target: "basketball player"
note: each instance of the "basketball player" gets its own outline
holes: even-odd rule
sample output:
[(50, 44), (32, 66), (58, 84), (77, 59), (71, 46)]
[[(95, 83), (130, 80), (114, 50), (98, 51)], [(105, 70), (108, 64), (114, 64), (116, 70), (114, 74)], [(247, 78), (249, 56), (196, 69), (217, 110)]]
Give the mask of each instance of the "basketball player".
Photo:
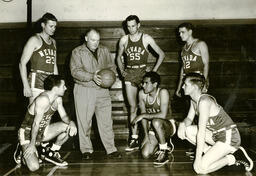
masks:
[(171, 141), (171, 137), (175, 134), (176, 128), (175, 124), (174, 119), (171, 118), (171, 112), (169, 98), (169, 94), (167, 90), (159, 88), (160, 80), (160, 76), (155, 72), (147, 72), (143, 78), (143, 90), (139, 90), (139, 103), (141, 114), (133, 120), (133, 125), (141, 121), (143, 126), (144, 134), (144, 139), (141, 146), (142, 151), (142, 155), (144, 158), (148, 158), (154, 154), (158, 149), (158, 156), (153, 164), (161, 165), (166, 163), (169, 161), (168, 154), (169, 149), (168, 148), (167, 143), (170, 139), (170, 143), (173, 151), (174, 146)]
[[(30, 171), (35, 171), (39, 169), (39, 157), (45, 160), (53, 163), (59, 166), (66, 166), (67, 162), (63, 160), (58, 152), (63, 144), (68, 140), (69, 136), (73, 136), (76, 135), (77, 131), (75, 123), (72, 121), (70, 119), (66, 113), (62, 103), (62, 97), (66, 89), (65, 82), (60, 76), (56, 75), (49, 75), (44, 81), (44, 86), (45, 92), (41, 93), (29, 106), (25, 117), (18, 132), (19, 142), (21, 146), (24, 160), (26, 164)], [(51, 119), (53, 115), (57, 110), (62, 121), (54, 123), (50, 123)], [(51, 145), (48, 143), (44, 143), (53, 139), (56, 138), (56, 141)], [(41, 145), (40, 149), (37, 153), (37, 146)]]
[[(19, 65), (20, 73), (24, 88), (23, 92), (25, 97), (29, 97), (29, 101), (30, 105), (33, 102), (34, 98), (38, 96), (43, 91), (43, 82), (45, 78), (49, 75), (54, 74), (58, 74), (57, 64), (56, 59), (56, 41), (50, 36), (54, 35), (55, 29), (56, 29), (57, 21), (56, 17), (52, 14), (46, 12), (39, 21), (41, 25), (41, 29), (42, 29), (40, 33), (36, 33), (34, 36), (30, 37), (25, 46), (23, 51)], [(31, 71), (27, 79), (27, 63), (31, 60)]]
[(120, 158), (121, 154), (117, 150), (114, 143), (114, 135), (112, 125), (113, 123), (111, 115), (112, 108), (110, 95), (109, 90), (104, 88), (100, 87), (102, 81), (100, 75), (97, 74), (99, 70), (103, 69), (108, 68), (115, 72), (116, 72), (115, 68), (116, 69), (114, 61), (111, 57), (109, 50), (105, 47), (99, 44), (100, 40), (100, 36), (99, 32), (94, 29), (90, 29), (85, 36), (85, 43), (77, 47), (73, 50), (70, 62), (70, 68), (72, 77), (73, 76), (75, 84), (74, 87), (74, 97), (75, 105), (78, 127), (80, 148), (82, 155), (82, 159), (92, 159), (93, 148), (90, 137), (91, 131), (92, 122), (92, 118), (95, 113), (100, 136), (107, 153), (108, 157), (115, 157)]
[[(152, 37), (139, 31), (140, 26), (140, 22), (139, 18), (135, 15), (130, 15), (125, 20), (129, 33), (128, 35), (123, 36), (120, 40), (119, 44), (119, 48), (117, 58), (117, 62), (119, 69), (121, 73), (124, 78), (125, 84), (125, 88), (129, 105), (130, 111), (130, 121), (131, 123), (136, 116), (137, 110), (137, 98), (138, 88), (141, 82), (142, 82), (142, 78), (146, 71), (147, 65), (147, 59), (149, 54), (148, 51), (149, 44), (159, 56), (159, 57), (152, 71), (157, 71), (163, 60), (165, 56), (164, 53), (156, 43)], [(139, 147), (137, 129), (137, 124), (132, 128), (131, 135), (132, 133), (130, 142), (126, 151), (131, 151)], [(126, 65), (124, 66), (121, 58), (123, 55), (124, 52), (126, 57)]]
[(190, 23), (183, 23), (178, 26), (180, 36), (182, 41), (186, 43), (183, 48), (181, 53), (182, 65), (180, 73), (180, 77), (178, 85), (176, 92), (177, 97), (181, 97), (181, 92), (180, 92), (182, 84), (183, 78), (185, 75), (192, 72), (199, 73), (205, 76), (207, 83), (206, 87), (204, 89), (205, 93), (207, 91), (209, 84), (208, 78), (209, 66), (209, 56), (207, 44), (203, 41), (200, 40), (193, 37), (193, 32), (194, 28), (192, 24)]
[[(239, 165), (244, 165), (246, 171), (251, 171), (253, 167), (253, 162), (247, 154), (243, 147), (240, 146), (241, 140), (239, 132), (236, 125), (232, 120), (229, 115), (225, 112), (221, 106), (217, 104), (216, 100), (213, 96), (206, 94), (202, 93), (205, 82), (204, 76), (198, 73), (190, 73), (186, 75), (183, 87), (185, 95), (189, 95), (191, 99), (190, 108), (187, 116), (184, 121), (179, 124), (178, 133), (178, 137), (182, 139), (186, 139), (193, 144), (196, 145), (196, 152), (194, 164), (194, 169), (196, 173), (201, 174), (207, 174), (215, 171), (225, 166), (229, 166), (234, 164)], [(198, 121), (198, 125), (192, 125), (195, 115), (199, 117)]]

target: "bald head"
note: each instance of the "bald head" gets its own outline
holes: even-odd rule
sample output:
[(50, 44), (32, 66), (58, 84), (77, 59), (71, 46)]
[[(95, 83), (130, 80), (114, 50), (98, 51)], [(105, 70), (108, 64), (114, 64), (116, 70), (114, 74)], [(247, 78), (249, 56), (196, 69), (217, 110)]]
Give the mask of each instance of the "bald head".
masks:
[(87, 47), (92, 51), (95, 51), (98, 47), (100, 39), (100, 35), (98, 31), (94, 29), (90, 29), (86, 34), (85, 39)]

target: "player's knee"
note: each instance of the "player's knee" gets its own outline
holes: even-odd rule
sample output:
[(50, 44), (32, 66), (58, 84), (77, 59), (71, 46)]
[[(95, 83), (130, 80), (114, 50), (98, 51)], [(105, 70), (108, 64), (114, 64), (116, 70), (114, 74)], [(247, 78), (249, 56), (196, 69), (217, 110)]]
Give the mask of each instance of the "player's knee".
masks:
[(142, 152), (141, 153), (143, 158), (146, 159), (150, 158), (151, 154), (147, 151), (146, 150), (142, 150)]
[(33, 163), (29, 165), (28, 164), (28, 169), (32, 172), (33, 172), (39, 169), (39, 163)]
[(185, 133), (186, 137), (190, 138), (194, 133), (192, 126), (188, 126), (187, 128), (186, 126), (186, 130)]
[(162, 127), (162, 123), (161, 123), (160, 119), (153, 119), (152, 122), (153, 127), (156, 129), (158, 129)]
[(61, 126), (60, 126), (62, 130), (62, 132), (68, 131), (67, 130), (68, 126), (69, 125), (63, 122), (61, 122)]
[(195, 165), (193, 166), (194, 170), (197, 174), (208, 174), (209, 173), (207, 167), (207, 165), (206, 164), (202, 164), (198, 167), (195, 167)]

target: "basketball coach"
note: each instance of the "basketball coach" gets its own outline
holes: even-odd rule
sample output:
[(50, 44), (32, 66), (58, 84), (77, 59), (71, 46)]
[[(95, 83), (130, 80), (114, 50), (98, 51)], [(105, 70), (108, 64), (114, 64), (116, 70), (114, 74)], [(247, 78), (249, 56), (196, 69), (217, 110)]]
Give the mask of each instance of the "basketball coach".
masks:
[(121, 158), (121, 154), (117, 150), (115, 146), (114, 138), (114, 134), (112, 126), (113, 123), (111, 115), (112, 107), (110, 94), (108, 89), (103, 88), (100, 86), (102, 81), (100, 76), (97, 74), (100, 70), (108, 68), (115, 72), (116, 72), (116, 69), (114, 61), (111, 57), (109, 50), (105, 46), (99, 45), (100, 41), (100, 35), (98, 31), (94, 29), (89, 29), (85, 36), (85, 43), (73, 49), (70, 62), (70, 66), (71, 74), (73, 78), (75, 83), (73, 92), (76, 112), (79, 136), (79, 142), (80, 150), (82, 154), (82, 159), (89, 160), (93, 158), (93, 146), (90, 138), (92, 122), (92, 118), (95, 113), (100, 136), (100, 137), (105, 148), (107, 156), (113, 158)]

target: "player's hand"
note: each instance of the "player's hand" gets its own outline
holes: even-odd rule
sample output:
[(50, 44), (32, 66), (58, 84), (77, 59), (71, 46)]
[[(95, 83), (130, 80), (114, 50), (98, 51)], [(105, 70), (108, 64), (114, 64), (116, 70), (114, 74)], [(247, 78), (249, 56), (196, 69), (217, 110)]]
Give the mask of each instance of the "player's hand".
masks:
[(100, 70), (98, 70), (94, 73), (93, 77), (93, 81), (99, 86), (100, 86), (102, 82), (100, 74), (99, 76), (98, 73)]
[(122, 71), (121, 72), (122, 77), (125, 77), (127, 74), (128, 73), (124, 70)]
[(29, 144), (24, 153), (25, 160), (26, 159), (30, 157), (34, 154), (38, 155), (37, 154), (37, 151), (35, 145), (31, 144)]
[(77, 129), (75, 123), (72, 121), (70, 121), (69, 128), (69, 135), (71, 136), (75, 136), (77, 133)]
[(146, 72), (149, 72), (153, 70), (149, 67), (146, 67)]
[(183, 140), (186, 139), (185, 131), (186, 129), (185, 125), (182, 121), (179, 125), (177, 133), (178, 137)]
[(31, 97), (32, 95), (32, 91), (30, 87), (24, 87), (23, 92), (25, 97)]
[(140, 121), (144, 118), (143, 114), (140, 115), (136, 117), (135, 118), (132, 122), (132, 125), (134, 125)]

